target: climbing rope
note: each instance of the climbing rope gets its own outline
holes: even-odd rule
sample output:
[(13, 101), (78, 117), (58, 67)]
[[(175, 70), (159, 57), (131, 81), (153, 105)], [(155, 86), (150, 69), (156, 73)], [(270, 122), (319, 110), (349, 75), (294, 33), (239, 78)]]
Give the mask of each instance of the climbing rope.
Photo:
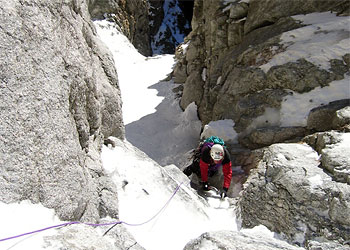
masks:
[(178, 185), (169, 199), (157, 213), (149, 219), (141, 223), (134, 224), (125, 222), (123, 221), (119, 221), (99, 224), (87, 223), (76, 221), (64, 223), (48, 227), (33, 231), (17, 235), (2, 239), (0, 239), (0, 243), (1, 242), (22, 237), (28, 235), (34, 234), (37, 233), (56, 228), (58, 228), (70, 225), (77, 224), (81, 224), (94, 227), (107, 226), (114, 225), (106, 231), (103, 236), (107, 234), (111, 229), (117, 225), (122, 224), (124, 224), (128, 226), (141, 226), (148, 223), (154, 219), (164, 210), (165, 210), (180, 188), (183, 183), (183, 182)]

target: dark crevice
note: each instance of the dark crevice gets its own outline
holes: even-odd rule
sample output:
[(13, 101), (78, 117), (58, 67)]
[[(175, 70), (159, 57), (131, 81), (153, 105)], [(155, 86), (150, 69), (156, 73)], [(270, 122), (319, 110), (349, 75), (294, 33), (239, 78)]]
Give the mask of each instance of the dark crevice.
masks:
[[(173, 38), (172, 29), (177, 29), (179, 33), (185, 37), (192, 31), (191, 24), (193, 13), (194, 4), (194, 0), (171, 0), (163, 1), (165, 0), (158, 1), (154, 0), (150, 0), (150, 13), (149, 20), (152, 25), (150, 27), (150, 34), (153, 53), (158, 54), (171, 54), (175, 53), (175, 50), (179, 43), (183, 42), (174, 37)], [(164, 5), (166, 1), (169, 5), (169, 9), (173, 9), (176, 5), (180, 8), (180, 12), (169, 13), (164, 13)], [(171, 16), (172, 20), (170, 23), (168, 19)], [(168, 22), (164, 23), (164, 19), (168, 20)], [(154, 48), (161, 48), (159, 50)]]
[(266, 20), (264, 21), (260, 24), (258, 25), (260, 26), (256, 26), (251, 32), (250, 30), (251, 33), (254, 29), (255, 30), (269, 26), (273, 25), (276, 23), (271, 21)]
[(188, 20), (190, 24), (192, 19), (193, 14), (194, 2), (194, 0), (180, 0), (179, 3), (179, 7), (181, 8), (186, 19), (187, 20)]

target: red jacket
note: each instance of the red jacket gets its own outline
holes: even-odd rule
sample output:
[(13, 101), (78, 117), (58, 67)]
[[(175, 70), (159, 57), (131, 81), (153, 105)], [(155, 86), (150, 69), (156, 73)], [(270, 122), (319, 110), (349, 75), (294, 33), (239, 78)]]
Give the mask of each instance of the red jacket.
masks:
[[(203, 182), (209, 181), (208, 180), (208, 172), (210, 167), (215, 167), (216, 164), (213, 161), (210, 156), (210, 147), (209, 147), (202, 149), (202, 153), (199, 165), (200, 165), (201, 174), (201, 178)], [(224, 158), (217, 164), (222, 164), (222, 169), (224, 176), (224, 182), (223, 187), (227, 188), (228, 189), (229, 188), (232, 176), (232, 166), (229, 154), (226, 148), (225, 149)]]

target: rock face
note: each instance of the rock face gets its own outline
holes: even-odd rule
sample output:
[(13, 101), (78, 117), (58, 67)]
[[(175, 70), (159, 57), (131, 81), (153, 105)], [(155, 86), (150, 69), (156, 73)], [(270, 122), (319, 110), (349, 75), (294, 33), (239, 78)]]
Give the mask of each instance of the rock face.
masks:
[(40, 202), (48, 208), (54, 208), (61, 220), (76, 220), (95, 221), (101, 216), (109, 215), (115, 219), (118, 215), (116, 191), (114, 185), (103, 173), (100, 152), (103, 140), (109, 136), (124, 138), (124, 127), (121, 112), (121, 101), (116, 69), (110, 53), (97, 37), (89, 16), (86, 2), (81, 0), (53, 1), (18, 0), (10, 1), (1, 0), (0, 15), (0, 47), (1, 69), (0, 108), (1, 112), (0, 127), (0, 201), (10, 203), (28, 199), (35, 203)]
[[(344, 50), (339, 54), (324, 61), (327, 67), (322, 66), (320, 62), (304, 55), (291, 60), (298, 50), (288, 53), (290, 46), (296, 45), (295, 32), (311, 35), (337, 33), (340, 40), (349, 36), (348, 24), (345, 28), (346, 32), (331, 30), (326, 31), (320, 26), (310, 33), (305, 32), (312, 27), (310, 23), (301, 17), (313, 17), (309, 13), (331, 12), (337, 14), (339, 19), (350, 14), (348, 1), (294, 1), (266, 0), (235, 1), (195, 0), (192, 24), (192, 32), (185, 38), (185, 42), (176, 49), (177, 62), (173, 72), (174, 81), (183, 85), (181, 105), (184, 109), (193, 102), (197, 103), (199, 116), (204, 125), (216, 120), (233, 119), (240, 146), (254, 150), (249, 154), (235, 159), (246, 173), (248, 177), (238, 198), (238, 209), (243, 228), (251, 228), (262, 224), (284, 237), (290, 242), (309, 249), (349, 249), (350, 222), (348, 215), (350, 211), (349, 160), (349, 54), (348, 50)], [(217, 237), (210, 234), (205, 234), (187, 245), (188, 249), (198, 249), (207, 244), (229, 249), (238, 242), (226, 243), (227, 233), (219, 232)], [(303, 115), (298, 121), (286, 121), (294, 109), (285, 108), (289, 101), (296, 107), (306, 95), (308, 97)], [(332, 87), (336, 94), (323, 103), (321, 95), (314, 94), (319, 90)], [(295, 108), (296, 113), (302, 111)], [(342, 86), (344, 91), (338, 91)]]
[[(72, 249), (76, 250), (93, 249), (105, 250), (122, 249), (127, 249), (131, 247), (136, 250), (144, 250), (144, 248), (139, 245), (123, 225), (119, 225), (113, 229), (113, 231), (108, 233), (107, 236), (103, 236), (100, 230), (84, 225), (74, 225), (74, 226), (63, 228), (58, 230), (55, 235), (49, 236), (44, 237), (44, 247), (48, 249)], [(109, 237), (113, 237), (112, 239)]]
[[(349, 167), (350, 161), (348, 157), (338, 157), (345, 146), (349, 150), (348, 144), (349, 134), (316, 135), (325, 138), (325, 137), (333, 139), (323, 139), (328, 143), (321, 143), (321, 138), (314, 146), (322, 151), (322, 159), (313, 148), (306, 144), (275, 144), (265, 149), (256, 169), (252, 170), (239, 199), (238, 203), (243, 227), (253, 227), (260, 224), (267, 226), (272, 231), (283, 234), (291, 242), (307, 246), (317, 239), (325, 242), (329, 241), (341, 249), (347, 249), (345, 244), (349, 241), (349, 230), (350, 222), (348, 214), (350, 213), (350, 186), (345, 183), (344, 175), (349, 176)], [(330, 249), (325, 246), (318, 249)], [(350, 152), (344, 152), (344, 156)], [(318, 166), (321, 165), (325, 170)]]
[(282, 241), (276, 239), (251, 236), (247, 234), (239, 232), (227, 231), (220, 231), (214, 232), (206, 233), (188, 243), (183, 250), (198, 250), (203, 249), (206, 247), (210, 249), (221, 249), (234, 250), (238, 249), (249, 250), (256, 250), (263, 249), (270, 250), (281, 249), (290, 250), (305, 249), (289, 245)]
[[(183, 83), (181, 106), (185, 109), (190, 103), (195, 102), (199, 108), (198, 113), (204, 125), (213, 120), (232, 119), (235, 123), (235, 129), (240, 135), (240, 143), (251, 148), (261, 147), (276, 142), (281, 142), (305, 135), (304, 131), (298, 126), (281, 124), (278, 116), (273, 120), (260, 118), (269, 113), (276, 115), (280, 111), (284, 101), (295, 93), (299, 94), (306, 93), (314, 89), (327, 86), (334, 81), (344, 79), (349, 72), (349, 56), (345, 49), (341, 59), (331, 58), (327, 62), (331, 67), (327, 70), (302, 57), (296, 60), (278, 64), (267, 68), (273, 57), (286, 51), (295, 41), (285, 44), (280, 41), (287, 38), (287, 32), (301, 28), (305, 25), (290, 16), (318, 12), (332, 11), (340, 15), (349, 15), (349, 1), (317, 1), (311, 0), (297, 1), (265, 0), (237, 1), (195, 0), (192, 23), (192, 31), (186, 39), (184, 45), (178, 47), (176, 53), (177, 63), (173, 72), (174, 82)], [(283, 125), (283, 132), (287, 131), (288, 136), (281, 136), (281, 129)], [(339, 98), (334, 97), (332, 102), (345, 97)], [(256, 136), (261, 134), (265, 139)], [(271, 136), (275, 139), (266, 138)], [(303, 123), (304, 128), (308, 127)], [(289, 115), (283, 113), (279, 115)]]
[(349, 158), (350, 152), (350, 133), (341, 133), (333, 131), (328, 131), (330, 132), (317, 133), (304, 138), (305, 143), (306, 142), (316, 150), (321, 157), (321, 166), (328, 172), (332, 175), (333, 179), (338, 182), (342, 182), (350, 184), (350, 162)]
[(308, 129), (312, 129), (318, 131), (326, 131), (334, 129), (341, 129), (348, 124), (350, 124), (350, 99), (341, 100), (332, 102), (327, 105), (322, 106), (311, 110), (308, 118), (307, 125)]
[(93, 19), (102, 19), (107, 18), (116, 23), (123, 33), (131, 42), (140, 53), (146, 56), (150, 56), (152, 53), (150, 40), (149, 17), (149, 10), (148, 6), (149, 4), (147, 0), (106, 0), (102, 1), (98, 0), (88, 0), (88, 6), (90, 14)]
[(117, 0), (102, 0), (104, 1), (96, 0), (88, 0), (88, 9), (90, 14), (93, 19), (102, 19), (109, 14), (113, 14), (119, 7), (120, 9), (119, 2), (121, 1)]

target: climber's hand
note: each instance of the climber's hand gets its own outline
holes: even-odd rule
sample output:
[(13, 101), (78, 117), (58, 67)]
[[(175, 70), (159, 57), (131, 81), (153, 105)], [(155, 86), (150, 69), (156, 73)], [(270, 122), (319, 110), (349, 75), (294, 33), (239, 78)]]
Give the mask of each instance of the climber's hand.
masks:
[(205, 191), (209, 191), (209, 186), (208, 182), (203, 182), (202, 185), (202, 189)]
[(222, 191), (221, 190), (220, 195), (221, 199), (225, 199), (223, 198), (227, 197), (227, 193), (228, 189), (224, 187)]

